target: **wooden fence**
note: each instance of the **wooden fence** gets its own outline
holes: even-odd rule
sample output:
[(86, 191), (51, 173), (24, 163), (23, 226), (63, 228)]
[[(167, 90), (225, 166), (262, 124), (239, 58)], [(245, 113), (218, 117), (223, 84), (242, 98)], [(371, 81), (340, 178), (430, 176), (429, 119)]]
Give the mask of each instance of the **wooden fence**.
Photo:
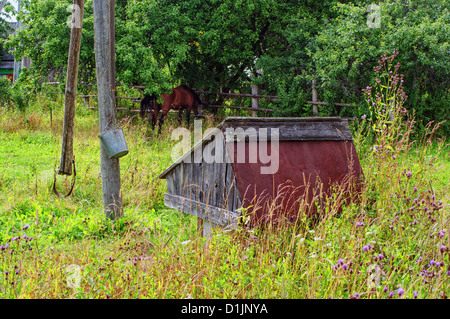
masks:
[[(256, 112), (260, 111), (265, 112), (276, 112), (278, 111), (266, 108), (259, 108), (259, 100), (262, 99), (275, 101), (279, 99), (278, 96), (239, 93), (219, 92), (210, 93), (203, 90), (195, 90), (196, 93), (201, 94), (214, 94), (232, 98), (238, 98), (240, 97), (252, 99), (252, 107), (236, 106), (232, 106), (209, 104), (208, 107), (215, 109), (223, 108), (234, 109), (238, 109), (252, 111), (253, 115), (256, 116)], [(313, 80), (312, 91), (312, 100), (304, 103), (312, 105), (314, 115), (318, 115), (318, 106), (323, 105), (328, 105), (327, 102), (318, 101), (318, 96), (317, 91)], [(89, 106), (89, 99), (98, 97), (95, 95), (90, 95), (78, 94), (84, 101), (85, 106), (91, 109), (96, 109)], [(116, 99), (123, 99), (130, 100), (134, 103), (140, 103), (141, 99), (140, 97), (126, 97), (116, 96)], [(333, 105), (341, 107), (357, 107), (356, 105), (347, 103), (333, 103)], [(117, 108), (117, 110), (121, 110), (133, 112), (139, 112), (139, 109), (130, 110), (127, 108)], [(142, 90), (148, 87), (137, 85), (132, 86), (132, 88), (140, 89)], [(47, 85), (58, 85), (60, 82), (46, 82)], [(257, 88), (256, 90), (251, 90), (254, 92), (258, 92)], [(91, 84), (84, 84), (90, 86), (94, 86)], [(117, 86), (121, 85), (119, 82)]]

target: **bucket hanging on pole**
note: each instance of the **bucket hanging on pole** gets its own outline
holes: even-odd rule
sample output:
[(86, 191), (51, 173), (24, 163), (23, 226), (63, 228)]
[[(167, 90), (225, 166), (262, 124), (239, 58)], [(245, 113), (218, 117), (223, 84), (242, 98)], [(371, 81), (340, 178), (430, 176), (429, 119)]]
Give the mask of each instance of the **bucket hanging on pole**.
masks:
[(120, 128), (114, 128), (112, 129), (106, 130), (99, 135), (100, 141), (107, 153), (110, 159), (114, 159), (119, 158), (124, 156), (129, 153), (127, 146), (123, 130)]

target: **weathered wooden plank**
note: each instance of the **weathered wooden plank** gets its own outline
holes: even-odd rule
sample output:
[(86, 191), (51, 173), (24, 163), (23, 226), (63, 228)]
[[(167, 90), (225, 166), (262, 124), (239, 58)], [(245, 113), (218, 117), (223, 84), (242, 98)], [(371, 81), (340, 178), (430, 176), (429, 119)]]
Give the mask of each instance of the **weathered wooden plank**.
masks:
[(193, 165), (190, 163), (183, 163), (179, 165), (184, 167), (183, 168), (184, 175), (182, 178), (181, 192), (181, 196), (183, 196), (191, 199), (195, 199), (195, 185), (192, 183), (193, 179)]
[[(311, 140), (315, 141), (326, 140), (352, 140), (353, 138), (350, 130), (347, 121), (335, 122), (293, 122), (289, 123), (281, 122), (241, 122), (225, 123), (223, 125), (224, 133), (227, 141), (247, 141), (252, 138), (259, 141), (267, 139), (271, 139), (275, 131), (278, 135), (279, 141), (306, 141)], [(260, 129), (266, 129), (265, 131)]]
[(228, 162), (225, 167), (226, 168), (225, 187), (225, 202), (227, 209), (231, 211), (235, 211), (234, 208), (234, 188), (236, 187), (234, 174), (232, 165)]
[(166, 193), (164, 195), (165, 201), (165, 205), (167, 206), (198, 217), (224, 227), (230, 225), (237, 225), (238, 214), (227, 210), (209, 205), (180, 196)]
[(221, 150), (215, 150), (219, 153), (216, 153), (219, 162), (213, 164), (215, 165), (214, 173), (214, 205), (217, 207), (226, 208), (225, 201), (226, 185), (226, 175), (225, 177), (226, 169), (225, 154), (226, 152), (225, 147), (225, 143), (222, 143), (222, 145), (217, 145), (221, 147)]
[(174, 192), (175, 194), (174, 188), (173, 175), (171, 174), (167, 176), (166, 180), (167, 184), (167, 188), (168, 192), (173, 194)]
[(181, 197), (182, 193), (182, 189), (184, 182), (184, 166), (182, 165), (178, 165), (174, 170), (172, 174), (174, 186), (174, 194), (180, 195)]

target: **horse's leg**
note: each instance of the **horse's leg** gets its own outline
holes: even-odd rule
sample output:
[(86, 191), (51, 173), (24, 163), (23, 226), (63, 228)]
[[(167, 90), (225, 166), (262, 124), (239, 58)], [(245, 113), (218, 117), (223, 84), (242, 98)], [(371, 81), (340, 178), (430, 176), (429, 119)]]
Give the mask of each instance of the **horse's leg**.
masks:
[(158, 134), (161, 134), (161, 131), (162, 125), (164, 121), (164, 119), (168, 112), (168, 110), (164, 110), (163, 109), (162, 114), (159, 120), (159, 127)]
[(154, 109), (152, 113), (152, 131), (154, 131), (155, 127), (157, 121), (158, 111), (157, 109)]
[(186, 116), (187, 128), (189, 128), (190, 116), (191, 111), (191, 107), (187, 107), (186, 110)]
[(179, 111), (179, 115), (178, 120), (180, 127), (182, 123), (182, 118), (183, 108), (180, 108)]

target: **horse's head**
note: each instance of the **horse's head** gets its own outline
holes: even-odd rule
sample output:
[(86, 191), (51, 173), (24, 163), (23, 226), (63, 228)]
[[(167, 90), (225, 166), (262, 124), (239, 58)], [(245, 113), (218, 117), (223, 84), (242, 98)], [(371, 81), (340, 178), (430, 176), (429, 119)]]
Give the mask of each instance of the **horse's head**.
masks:
[(142, 100), (141, 99), (140, 116), (144, 118), (146, 110), (147, 111), (152, 111), (155, 106), (156, 101), (156, 97), (155, 94), (150, 95), (152, 96), (147, 95), (146, 94)]

